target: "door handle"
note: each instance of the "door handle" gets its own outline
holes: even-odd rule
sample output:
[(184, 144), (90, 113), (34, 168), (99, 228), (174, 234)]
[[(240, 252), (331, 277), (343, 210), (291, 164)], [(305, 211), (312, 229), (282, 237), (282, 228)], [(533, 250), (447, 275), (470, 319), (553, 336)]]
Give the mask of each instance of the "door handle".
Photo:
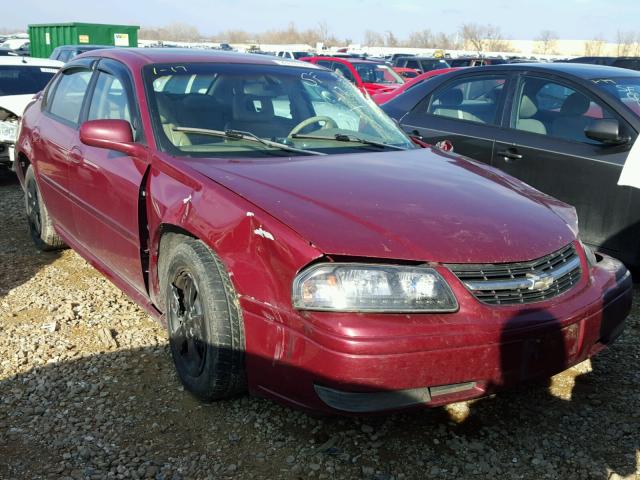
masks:
[(523, 155), (518, 153), (518, 150), (514, 148), (510, 148), (510, 149), (498, 151), (497, 155), (501, 157), (506, 161), (504, 162), (513, 162), (511, 161), (519, 160), (523, 158)]
[(409, 135), (421, 141), (425, 141), (423, 137), (418, 130), (414, 129)]
[(32, 131), (32, 141), (37, 144), (40, 143), (41, 139), (40, 131), (39, 128), (35, 127)]
[(81, 164), (83, 160), (82, 154), (81, 150), (77, 147), (73, 147), (69, 152), (67, 156), (68, 159), (70, 163), (77, 165)]

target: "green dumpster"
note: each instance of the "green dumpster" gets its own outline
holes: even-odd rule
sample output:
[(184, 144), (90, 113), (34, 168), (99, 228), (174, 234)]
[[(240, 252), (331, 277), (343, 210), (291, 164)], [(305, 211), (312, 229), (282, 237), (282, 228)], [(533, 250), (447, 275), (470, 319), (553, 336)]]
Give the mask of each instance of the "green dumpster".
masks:
[(106, 45), (122, 47), (136, 47), (138, 34), (139, 26), (84, 23), (64, 23), (60, 24), (43, 24), (29, 25), (30, 49), (32, 57), (47, 58), (56, 47), (66, 45)]

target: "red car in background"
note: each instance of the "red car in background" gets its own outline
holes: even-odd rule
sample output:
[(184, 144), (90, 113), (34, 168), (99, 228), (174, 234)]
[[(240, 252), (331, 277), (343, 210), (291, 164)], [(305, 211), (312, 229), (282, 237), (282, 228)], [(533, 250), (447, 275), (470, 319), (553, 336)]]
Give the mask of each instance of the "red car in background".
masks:
[[(446, 69), (432, 70), (421, 74), (414, 78), (408, 80), (402, 85), (394, 90), (377, 92), (371, 95), (372, 99), (378, 104), (380, 105), (396, 97), (412, 87), (421, 83), (433, 77), (460, 69), (458, 68), (444, 68)], [(394, 70), (398, 70), (395, 67)]]
[(340, 73), (347, 79), (356, 85), (362, 91), (370, 94), (393, 91), (403, 85), (404, 81), (392, 68), (387, 65), (372, 61), (356, 58), (342, 58), (322, 56), (316, 56), (299, 59), (307, 62), (328, 68)]
[(420, 75), (420, 71), (416, 69), (403, 67), (392, 67), (392, 69), (402, 77), (406, 79), (411, 79), (415, 78)]

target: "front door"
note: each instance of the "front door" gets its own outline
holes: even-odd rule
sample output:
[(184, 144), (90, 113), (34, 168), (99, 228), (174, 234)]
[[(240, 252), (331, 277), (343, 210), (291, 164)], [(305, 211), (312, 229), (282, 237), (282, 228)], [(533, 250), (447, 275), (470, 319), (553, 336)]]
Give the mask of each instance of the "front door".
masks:
[(632, 142), (621, 146), (608, 145), (588, 138), (584, 129), (596, 118), (614, 118), (618, 120), (624, 133), (635, 139), (636, 132), (619, 116), (588, 91), (563, 79), (533, 75), (522, 76), (515, 93), (509, 129), (498, 132), (493, 157), (494, 166), (520, 179), (541, 191), (576, 207), (580, 223), (580, 235), (582, 240), (626, 261), (632, 261), (629, 248), (629, 232), (622, 234), (630, 225), (631, 188), (618, 186), (617, 182)]
[[(74, 216), (78, 238), (85, 248), (116, 275), (144, 294), (146, 290), (143, 271), (140, 237), (140, 216), (139, 205), (142, 182), (148, 167), (148, 158), (136, 158), (111, 150), (87, 146), (79, 142), (73, 147), (78, 150), (80, 161), (70, 167), (70, 188), (75, 199)], [(102, 60), (98, 66), (94, 86), (85, 115), (87, 120), (108, 119), (127, 120), (132, 126), (134, 137), (141, 138), (138, 116), (131, 83), (124, 66), (112, 60)]]

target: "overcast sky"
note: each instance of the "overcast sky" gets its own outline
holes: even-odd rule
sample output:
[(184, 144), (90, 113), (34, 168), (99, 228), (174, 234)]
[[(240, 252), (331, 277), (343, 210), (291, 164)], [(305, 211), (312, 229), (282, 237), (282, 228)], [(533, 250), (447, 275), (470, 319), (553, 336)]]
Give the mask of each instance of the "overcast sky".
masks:
[(590, 39), (601, 34), (606, 40), (614, 41), (618, 30), (640, 32), (640, 0), (539, 0), (535, 1), (479, 0), (385, 0), (323, 0), (317, 1), (303, 0), (102, 0), (98, 3), (90, 0), (22, 0), (18, 3), (10, 2), (2, 8), (0, 27), (18, 27), (33, 23), (78, 21), (135, 24), (145, 26), (160, 26), (176, 21), (194, 25), (205, 35), (228, 29), (241, 29), (252, 32), (285, 27), (292, 20), (298, 28), (314, 28), (322, 19), (327, 22), (332, 33), (338, 37), (361, 41), (365, 30), (391, 31), (399, 38), (404, 38), (412, 31), (427, 29), (452, 33), (464, 22), (491, 23), (500, 27), (506, 39), (534, 39), (543, 29), (554, 30), (562, 39)]

